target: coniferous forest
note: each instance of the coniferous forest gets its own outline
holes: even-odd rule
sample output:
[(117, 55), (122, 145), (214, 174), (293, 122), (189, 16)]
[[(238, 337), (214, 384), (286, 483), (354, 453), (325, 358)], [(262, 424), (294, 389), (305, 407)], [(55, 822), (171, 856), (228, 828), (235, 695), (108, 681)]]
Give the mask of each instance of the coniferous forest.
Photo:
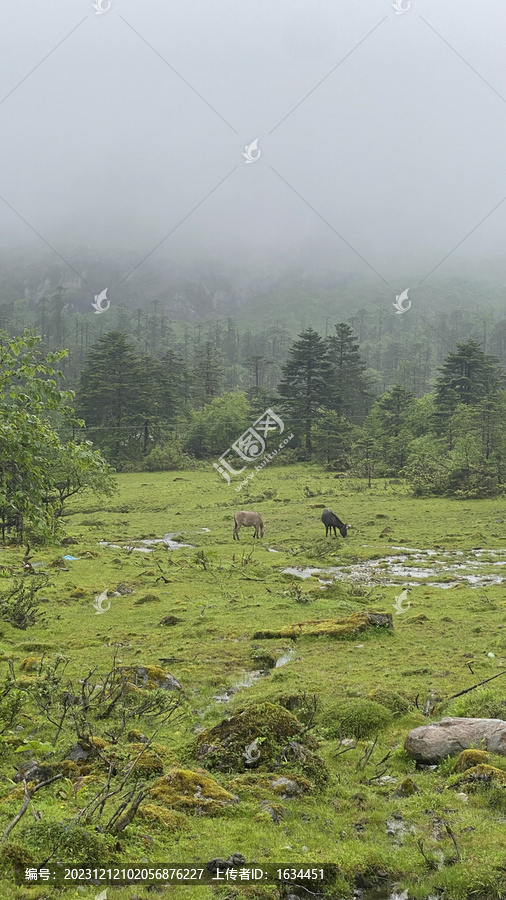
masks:
[[(329, 288), (313, 287), (313, 323), (305, 312), (299, 319), (249, 323), (250, 299), (236, 315), (193, 321), (177, 316), (157, 300), (134, 309), (111, 306), (103, 316), (77, 310), (63, 286), (36, 300), (15, 300), (0, 304), (3, 346), (13, 338), (23, 342), (31, 366), (58, 357), (58, 373), (53, 365), (38, 381), (44, 391), (50, 377), (61, 398), (52, 418), (71, 457), (79, 445), (100, 482), (109, 466), (118, 471), (160, 471), (210, 464), (267, 408), (275, 409), (295, 436), (277, 462), (317, 461), (329, 469), (366, 479), (377, 477), (406, 477), (415, 495), (473, 498), (498, 496), (504, 489), (506, 457), (506, 393), (503, 373), (506, 365), (506, 322), (498, 299), (481, 309), (471, 302), (473, 284), (440, 284), (437, 294), (450, 296), (447, 308), (415, 307), (400, 317), (383, 302), (353, 309), (341, 321), (327, 314)], [(4, 436), (1, 453), (4, 501), (11, 515), (27, 513), (29, 505), (14, 502), (19, 474), (13, 463), (21, 449)], [(46, 466), (41, 489), (46, 511), (57, 496), (56, 511), (61, 515), (63, 498), (72, 495), (73, 486), (64, 487), (57, 463), (54, 472)], [(14, 371), (3, 354), (3, 387), (7, 387)], [(335, 306), (341, 309), (350, 296), (334, 286)], [(6, 414), (20, 399), (7, 391), (2, 402)], [(279, 287), (273, 287), (270, 306), (276, 305)], [(297, 300), (302, 310), (308, 306), (301, 294)]]

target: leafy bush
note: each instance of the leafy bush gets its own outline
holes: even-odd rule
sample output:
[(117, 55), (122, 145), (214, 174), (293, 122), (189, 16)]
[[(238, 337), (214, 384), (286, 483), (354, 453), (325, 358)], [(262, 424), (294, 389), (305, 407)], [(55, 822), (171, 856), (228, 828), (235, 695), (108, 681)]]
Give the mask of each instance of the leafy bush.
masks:
[(13, 627), (24, 630), (29, 627), (35, 625), (38, 611), (40, 605), (36, 595), (41, 589), (47, 585), (49, 578), (44, 576), (35, 576), (27, 580), (18, 580), (7, 590), (0, 593), (0, 618), (8, 623)]
[(176, 441), (172, 441), (154, 447), (135, 468), (138, 471), (147, 471), (151, 472), (179, 470), (195, 468), (195, 461), (193, 457), (187, 453), (183, 452), (181, 445)]
[(41, 854), (42, 858), (53, 857), (64, 862), (70, 859), (73, 864), (91, 866), (103, 865), (108, 856), (108, 842), (106, 836), (89, 829), (72, 823), (54, 822), (39, 822), (29, 825), (19, 832), (19, 841), (30, 851), (34, 854)]
[(408, 699), (404, 696), (394, 691), (387, 689), (377, 688), (368, 695), (369, 699), (383, 706), (395, 715), (400, 716), (404, 715), (410, 709), (411, 705)]
[(382, 705), (371, 700), (355, 699), (341, 700), (327, 707), (322, 716), (321, 722), (329, 738), (348, 737), (354, 737), (358, 739), (366, 738), (377, 733), (390, 725), (393, 720), (393, 714)]
[(17, 688), (14, 678), (11, 675), (4, 678), (0, 684), (0, 734), (7, 732), (13, 728), (17, 722), (22, 709), (26, 700), (26, 694)]

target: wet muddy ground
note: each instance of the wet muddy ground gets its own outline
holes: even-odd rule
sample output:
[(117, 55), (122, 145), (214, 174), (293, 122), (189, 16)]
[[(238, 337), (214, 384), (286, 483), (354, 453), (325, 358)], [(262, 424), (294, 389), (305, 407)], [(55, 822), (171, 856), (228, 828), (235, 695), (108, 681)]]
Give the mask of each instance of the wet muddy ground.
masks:
[(396, 546), (391, 548), (397, 553), (380, 558), (372, 559), (354, 564), (321, 568), (313, 567), (288, 567), (283, 569), (284, 573), (304, 579), (316, 576), (322, 584), (337, 580), (370, 586), (379, 585), (396, 585), (405, 584), (411, 586), (427, 585), (448, 588), (464, 583), (472, 587), (482, 587), (500, 584), (506, 580), (506, 550), (499, 549), (447, 550), (432, 549), (424, 550), (416, 548)]

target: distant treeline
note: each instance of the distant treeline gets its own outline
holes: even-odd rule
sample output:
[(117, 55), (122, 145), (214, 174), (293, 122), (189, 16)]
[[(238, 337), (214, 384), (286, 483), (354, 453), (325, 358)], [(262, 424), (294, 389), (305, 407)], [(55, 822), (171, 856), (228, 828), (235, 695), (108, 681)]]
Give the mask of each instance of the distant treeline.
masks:
[(436, 493), (458, 496), (492, 496), (503, 490), (506, 449), (506, 405), (502, 369), (506, 362), (506, 320), (472, 306), (429, 313), (412, 308), (400, 316), (382, 306), (360, 309), (339, 323), (326, 316), (323, 330), (305, 326), (294, 340), (294, 322), (249, 328), (229, 318), (195, 323), (171, 321), (158, 303), (131, 311), (112, 307), (101, 315), (72, 313), (61, 290), (31, 306), (23, 300), (0, 306), (0, 323), (11, 336), (30, 326), (39, 337), (36, 352), (46, 354), (68, 347), (68, 354), (58, 361), (67, 388), (75, 391), (75, 410), (86, 426), (66, 425), (65, 441), (91, 440), (107, 461), (119, 470), (180, 468), (216, 459), (270, 406), (296, 435), (279, 462), (317, 459), (329, 467), (371, 479), (372, 475), (407, 476), (417, 494)]
[[(377, 395), (398, 383), (419, 397), (433, 388), (438, 368), (458, 343), (472, 338), (480, 342), (485, 352), (496, 356), (506, 368), (506, 306), (499, 285), (455, 279), (417, 291), (409, 291), (414, 298), (411, 310), (399, 316), (393, 308), (394, 293), (382, 288), (373, 292), (370, 285), (338, 286), (334, 285), (284, 284), (274, 286), (236, 308), (233, 316), (210, 314), (210, 306), (224, 307), (215, 282), (199, 284), (183, 281), (173, 296), (149, 301), (140, 298), (134, 309), (112, 304), (105, 314), (94, 314), (90, 301), (88, 311), (82, 312), (83, 304), (74, 305), (72, 291), (60, 289), (35, 301), (22, 299), (0, 302), (0, 327), (12, 335), (22, 334), (25, 328), (33, 328), (42, 338), (42, 347), (49, 351), (68, 348), (68, 357), (62, 362), (67, 387), (76, 388), (90, 348), (109, 330), (125, 333), (136, 352), (160, 359), (171, 350), (192, 370), (197, 366), (205, 347), (209, 347), (220, 373), (219, 391), (247, 391), (256, 386), (275, 392), (292, 342), (297, 335), (310, 326), (326, 337), (334, 333), (335, 322), (345, 322), (352, 327), (360, 346), (361, 356)], [(202, 293), (202, 313), (197, 322), (183, 319), (194, 317)], [(228, 307), (232, 289), (228, 286)]]

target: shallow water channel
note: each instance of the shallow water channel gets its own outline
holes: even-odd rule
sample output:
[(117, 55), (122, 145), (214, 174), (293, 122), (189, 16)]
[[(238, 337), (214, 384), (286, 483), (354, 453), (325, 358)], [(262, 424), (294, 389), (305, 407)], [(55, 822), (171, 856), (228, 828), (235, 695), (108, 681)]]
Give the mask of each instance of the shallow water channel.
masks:
[(449, 588), (465, 582), (472, 587), (482, 587), (500, 584), (506, 580), (506, 549), (441, 550), (435, 549), (424, 550), (416, 548), (394, 546), (395, 554), (348, 565), (334, 566), (324, 568), (312, 567), (288, 567), (282, 570), (286, 574), (304, 579), (316, 576), (322, 584), (337, 580), (370, 586), (379, 585), (396, 585), (408, 582), (410, 586), (428, 585), (443, 588)]
[[(156, 539), (142, 539), (132, 544), (126, 544), (122, 545), (106, 541), (102, 541), (98, 542), (99, 546), (108, 547), (119, 549), (125, 549), (131, 551), (144, 552), (148, 553), (152, 552), (156, 549), (153, 545), (163, 544), (169, 549), (177, 549), (185, 547), (194, 549), (194, 545), (187, 543), (182, 543), (173, 539), (180, 536), (182, 532), (166, 533), (162, 538)], [(200, 529), (199, 533), (210, 530), (208, 529)], [(139, 543), (142, 546), (134, 546)]]

